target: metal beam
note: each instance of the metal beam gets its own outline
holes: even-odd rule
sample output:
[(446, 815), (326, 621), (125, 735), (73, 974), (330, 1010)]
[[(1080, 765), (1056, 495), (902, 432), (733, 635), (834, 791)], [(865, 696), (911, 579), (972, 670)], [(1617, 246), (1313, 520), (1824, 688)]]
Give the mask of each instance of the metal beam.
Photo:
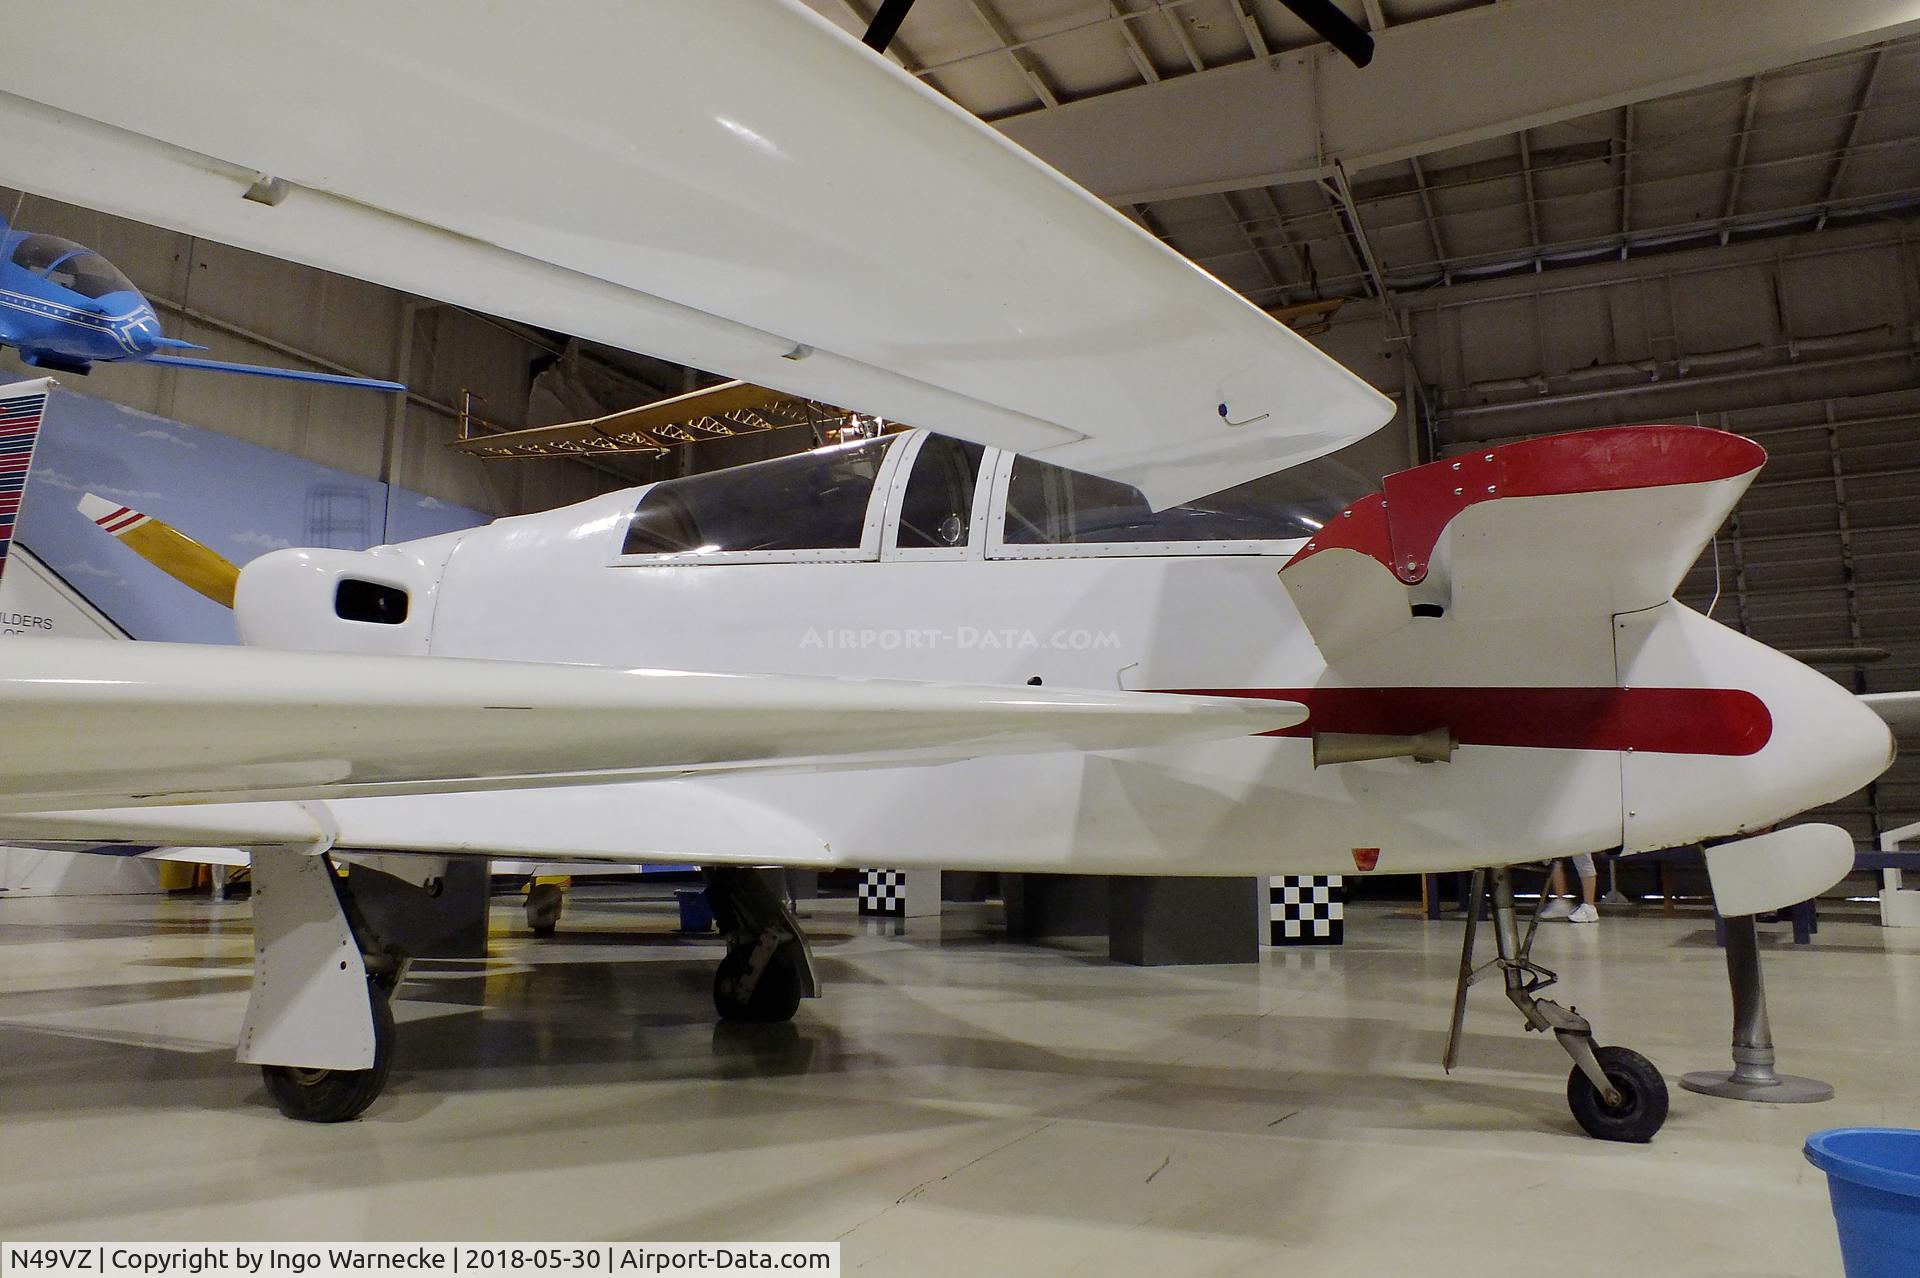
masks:
[(1842, 146), (1829, 175), (1822, 204), (1822, 212), (1815, 229), (1823, 229), (1848, 165), (1855, 151), (1863, 119), (1870, 104), (1884, 59), (1885, 49), (1881, 48), (1873, 51), (1862, 86), (1853, 108), (1852, 115)]
[(1271, 50), (1257, 20), (1243, 0), (1228, 0), (1229, 5), (1237, 19), (1246, 38), (1251, 52), (1257, 58), (1269, 57)]
[[(1651, 382), (1636, 382), (1594, 390), (1536, 395), (1521, 399), (1448, 408), (1444, 416), (1449, 420), (1494, 415), (1518, 411), (1633, 397), (1651, 393), (1672, 393), (1698, 387), (1738, 384), (1758, 379), (1900, 361), (1911, 364), (1915, 358), (1911, 350), (1895, 350), (1829, 359), (1786, 363)], [(1826, 482), (1826, 476), (1815, 476), (1804, 480), (1786, 482)]]
[[(1123, 20), (1118, 23), (1118, 29), (1130, 57), (1145, 83), (1158, 82), (1162, 77), (1129, 22)], [(1123, 7), (1120, 0), (1107, 0), (1109, 11), (1114, 17), (1124, 19), (1129, 11)]]
[[(1639, 246), (1651, 236), (1664, 235), (1670, 239), (1724, 231), (1723, 242), (1739, 231), (1792, 221), (1817, 219), (1823, 212), (1830, 217), (1846, 210), (1890, 211), (1894, 205), (1909, 204), (1915, 188), (1910, 186), (1839, 199), (1824, 207), (1818, 200), (1751, 209), (1728, 218), (1717, 215), (1635, 228), (1625, 240), (1618, 232), (1540, 242), (1534, 246), (1519, 245), (1476, 255), (1481, 260), (1509, 260), (1517, 254), (1542, 257), (1552, 252), (1609, 246), (1617, 249), (1624, 241)], [(1417, 186), (1411, 190), (1397, 189), (1367, 196), (1356, 192), (1356, 203), (1371, 214), (1369, 221), (1377, 234), (1420, 227), (1424, 219), (1416, 215), (1389, 219), (1378, 212), (1385, 203), (1419, 192)], [(1830, 158), (1829, 149), (1748, 162), (1749, 174), (1792, 169)], [(1919, 133), (1857, 145), (1855, 154), (1910, 154), (1920, 147)], [(1722, 166), (1670, 173), (1637, 185), (1655, 186), (1723, 175)], [(1550, 208), (1589, 199), (1595, 191), (1567, 191), (1538, 198), (1543, 223)], [(1437, 194), (1454, 188), (1429, 181), (1429, 190)], [(1410, 268), (1417, 264), (1410, 259), (1401, 265)]]
[(943, 58), (937, 61), (921, 64), (913, 73), (923, 78), (975, 61), (1001, 57), (1006, 51), (1031, 49), (1049, 41), (1072, 38), (1084, 33), (1108, 26), (1126, 26), (1155, 16), (1170, 17), (1170, 10), (1199, 5), (1208, 0), (1145, 0), (1146, 7), (1136, 10), (1123, 7), (1117, 13), (1111, 11), (1088, 20), (1065, 26), (1054, 27), (1036, 36), (995, 47)]
[(1181, 17), (1165, 5), (1157, 7), (1169, 28), (1186, 55), (1194, 72), (1199, 72), (1208, 69)]
[(1288, 219), (1281, 209), (1279, 201), (1272, 188), (1254, 188), (1254, 193), (1263, 200), (1268, 211), (1272, 231), (1293, 260), (1301, 282), (1311, 287), (1310, 269), (1308, 261), (1300, 245), (1288, 231)]
[(1529, 231), (1529, 246), (1533, 250), (1535, 270), (1542, 269), (1540, 254), (1543, 243), (1531, 150), (1527, 130), (1522, 129), (1517, 134)]
[(1384, 320), (1392, 337), (1406, 345), (1402, 354), (1411, 358), (1410, 340), (1388, 287), (1383, 267), (1373, 250), (1352, 195), (1347, 175), (1339, 162), (1335, 161), (1331, 176), (1320, 183), (1335, 206), (1338, 217), (1344, 222), (1352, 247), (1381, 306)]
[(1237, 228), (1266, 279), (1271, 290), (1284, 299), (1288, 286), (1270, 258), (1266, 248), (1253, 233), (1248, 216), (1242, 209), (1232, 193), (1222, 192), (1220, 197), (1227, 208)]
[[(1770, 232), (1783, 235), (1809, 230), (1820, 206), (1811, 203), (1781, 210), (1743, 214), (1728, 222), (1718, 218), (1640, 229), (1624, 239), (1615, 233), (1546, 243), (1537, 253), (1522, 246), (1424, 262), (1404, 261), (1395, 264), (1395, 287), (1403, 293), (1436, 285), (1567, 265), (1588, 265), (1609, 254), (1624, 260), (1635, 250), (1671, 246), (1680, 240), (1708, 238), (1729, 227), (1734, 232)], [(1882, 216), (1909, 215), (1920, 210), (1919, 185), (1835, 202), (1834, 214), (1868, 209)], [(1203, 268), (1216, 259), (1205, 254), (1193, 258)], [(1356, 276), (1340, 275), (1331, 280), (1336, 284)], [(1401, 229), (1406, 223), (1378, 230)]]
[(1023, 48), (1012, 48), (1017, 42), (1011, 30), (997, 12), (991, 6), (990, 0), (968, 0), (970, 7), (1004, 48), (1043, 107), (1056, 107), (1061, 103), (1057, 93), (1045, 77), (1033, 55)]
[[(1743, 178), (1757, 104), (1759, 83), (1762, 77), (1756, 75), (1748, 80), (1745, 87), (1741, 123), (1736, 139), (1722, 215), (1723, 219), (1731, 219), (1735, 214)], [(1721, 244), (1727, 244), (1730, 232), (1722, 231)]]
[[(1832, 400), (1825, 403), (1827, 445), (1839, 544), (1850, 642), (1856, 647), (1863, 646), (1864, 640), (1859, 594), (1857, 564), (1853, 535), (1853, 517), (1848, 498), (1839, 424)], [(1856, 667), (1854, 673), (1856, 694), (1867, 691), (1863, 678), (1864, 672)]]
[(1419, 157), (1409, 157), (1409, 163), (1417, 186), (1425, 220), (1434, 249), (1436, 262), (1441, 264), (1444, 280), (1450, 283), (1450, 275), (1445, 268), (1449, 257), (1443, 240), (1429, 183)]
[(1009, 137), (1111, 202), (1138, 202), (1310, 179), (1323, 173), (1322, 155), (1341, 158), (1350, 173), (1439, 150), (1647, 100), (1920, 31), (1920, 11), (1908, 0), (1698, 0), (1679, 6), (1668, 0), (1511, 0), (1396, 26), (1369, 68), (1359, 70), (1316, 47), (1170, 78), (997, 122)]
[(1619, 213), (1620, 258), (1623, 262), (1628, 256), (1631, 225), (1632, 167), (1634, 141), (1634, 106), (1630, 103), (1623, 107), (1623, 123), (1620, 152)]

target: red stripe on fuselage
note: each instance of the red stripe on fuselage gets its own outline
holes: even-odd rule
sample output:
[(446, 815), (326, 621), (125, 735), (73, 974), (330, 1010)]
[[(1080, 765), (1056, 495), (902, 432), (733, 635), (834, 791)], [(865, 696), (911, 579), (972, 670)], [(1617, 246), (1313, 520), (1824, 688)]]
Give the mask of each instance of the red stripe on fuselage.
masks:
[(1772, 720), (1765, 703), (1751, 692), (1731, 689), (1584, 687), (1415, 687), (1407, 688), (1205, 689), (1167, 690), (1200, 695), (1297, 701), (1309, 707), (1307, 722), (1266, 735), (1309, 738), (1314, 732), (1400, 736), (1447, 728), (1461, 745), (1737, 756), (1756, 754), (1771, 738)]

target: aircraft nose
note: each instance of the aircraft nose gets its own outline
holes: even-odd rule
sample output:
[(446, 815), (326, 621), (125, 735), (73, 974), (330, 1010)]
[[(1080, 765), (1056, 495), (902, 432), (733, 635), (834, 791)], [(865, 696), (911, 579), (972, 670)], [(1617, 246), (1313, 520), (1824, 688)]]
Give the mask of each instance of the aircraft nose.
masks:
[(143, 307), (134, 320), (129, 323), (126, 329), (128, 339), (140, 355), (145, 356), (153, 354), (160, 349), (162, 332), (157, 316), (150, 308)]
[(1845, 797), (1875, 781), (1893, 761), (1894, 741), (1886, 722), (1849, 690), (1823, 674), (1768, 648), (1752, 654), (1754, 678), (1749, 685), (1765, 702), (1772, 721), (1772, 740), (1755, 759), (1766, 779), (1758, 780), (1761, 795), (1775, 802), (1783, 818)]
[(1629, 753), (1622, 764), (1626, 846), (1636, 852), (1752, 832), (1846, 797), (1879, 777), (1892, 761), (1893, 739), (1885, 722), (1845, 687), (1781, 653), (1687, 611), (1671, 607), (1645, 619), (1645, 632), (1622, 671), (1626, 686), (1690, 685), (1716, 689), (1729, 738), (1713, 752), (1689, 755)]
[(1845, 795), (1874, 782), (1894, 762), (1896, 742), (1887, 723), (1853, 693), (1821, 673), (1802, 667), (1805, 681), (1801, 695), (1805, 703), (1786, 716), (1788, 730), (1806, 734), (1800, 745), (1808, 767), (1825, 778), (1827, 787)]

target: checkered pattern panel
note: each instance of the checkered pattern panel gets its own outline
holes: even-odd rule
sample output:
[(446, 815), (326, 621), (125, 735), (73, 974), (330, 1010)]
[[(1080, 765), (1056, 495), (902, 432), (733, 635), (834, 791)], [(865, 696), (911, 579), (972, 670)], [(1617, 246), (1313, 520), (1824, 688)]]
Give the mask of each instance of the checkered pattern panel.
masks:
[(878, 868), (862, 868), (858, 896), (858, 914), (862, 916), (904, 917), (906, 906), (906, 871)]
[(1344, 919), (1344, 896), (1342, 875), (1321, 876), (1274, 876), (1269, 878), (1268, 943), (1275, 946), (1337, 945), (1343, 943)]

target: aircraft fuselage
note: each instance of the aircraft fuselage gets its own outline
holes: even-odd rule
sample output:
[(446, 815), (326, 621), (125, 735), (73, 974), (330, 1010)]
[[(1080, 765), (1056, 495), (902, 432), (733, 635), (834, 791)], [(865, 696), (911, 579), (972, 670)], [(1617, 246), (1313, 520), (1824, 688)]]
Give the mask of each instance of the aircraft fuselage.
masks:
[[(266, 645), (743, 673), (819, 674), (1115, 690), (1196, 690), (1305, 700), (1315, 719), (1284, 735), (1100, 755), (990, 758), (937, 767), (688, 779), (719, 805), (780, 812), (839, 863), (1156, 873), (1317, 873), (1442, 870), (1616, 848), (1644, 850), (1754, 830), (1835, 798), (1877, 775), (1889, 752), (1885, 728), (1832, 681), (1673, 602), (1615, 617), (1606, 603), (1525, 618), (1425, 615), (1330, 666), (1277, 575), (1305, 539), (1043, 544), (1006, 531), (1011, 454), (985, 454), (962, 546), (905, 546), (901, 529), (918, 435), (905, 436), (882, 465), (854, 545), (833, 549), (634, 553), (629, 527), (649, 488), (376, 552), (284, 551), (255, 562), (241, 577), (242, 637)], [(1445, 763), (1394, 758), (1315, 766), (1312, 733), (1413, 733), (1440, 728), (1459, 743)], [(646, 842), (649, 783), (532, 797), (549, 828), (626, 823)], [(342, 578), (406, 593), (405, 620), (367, 621), (339, 615)]]

